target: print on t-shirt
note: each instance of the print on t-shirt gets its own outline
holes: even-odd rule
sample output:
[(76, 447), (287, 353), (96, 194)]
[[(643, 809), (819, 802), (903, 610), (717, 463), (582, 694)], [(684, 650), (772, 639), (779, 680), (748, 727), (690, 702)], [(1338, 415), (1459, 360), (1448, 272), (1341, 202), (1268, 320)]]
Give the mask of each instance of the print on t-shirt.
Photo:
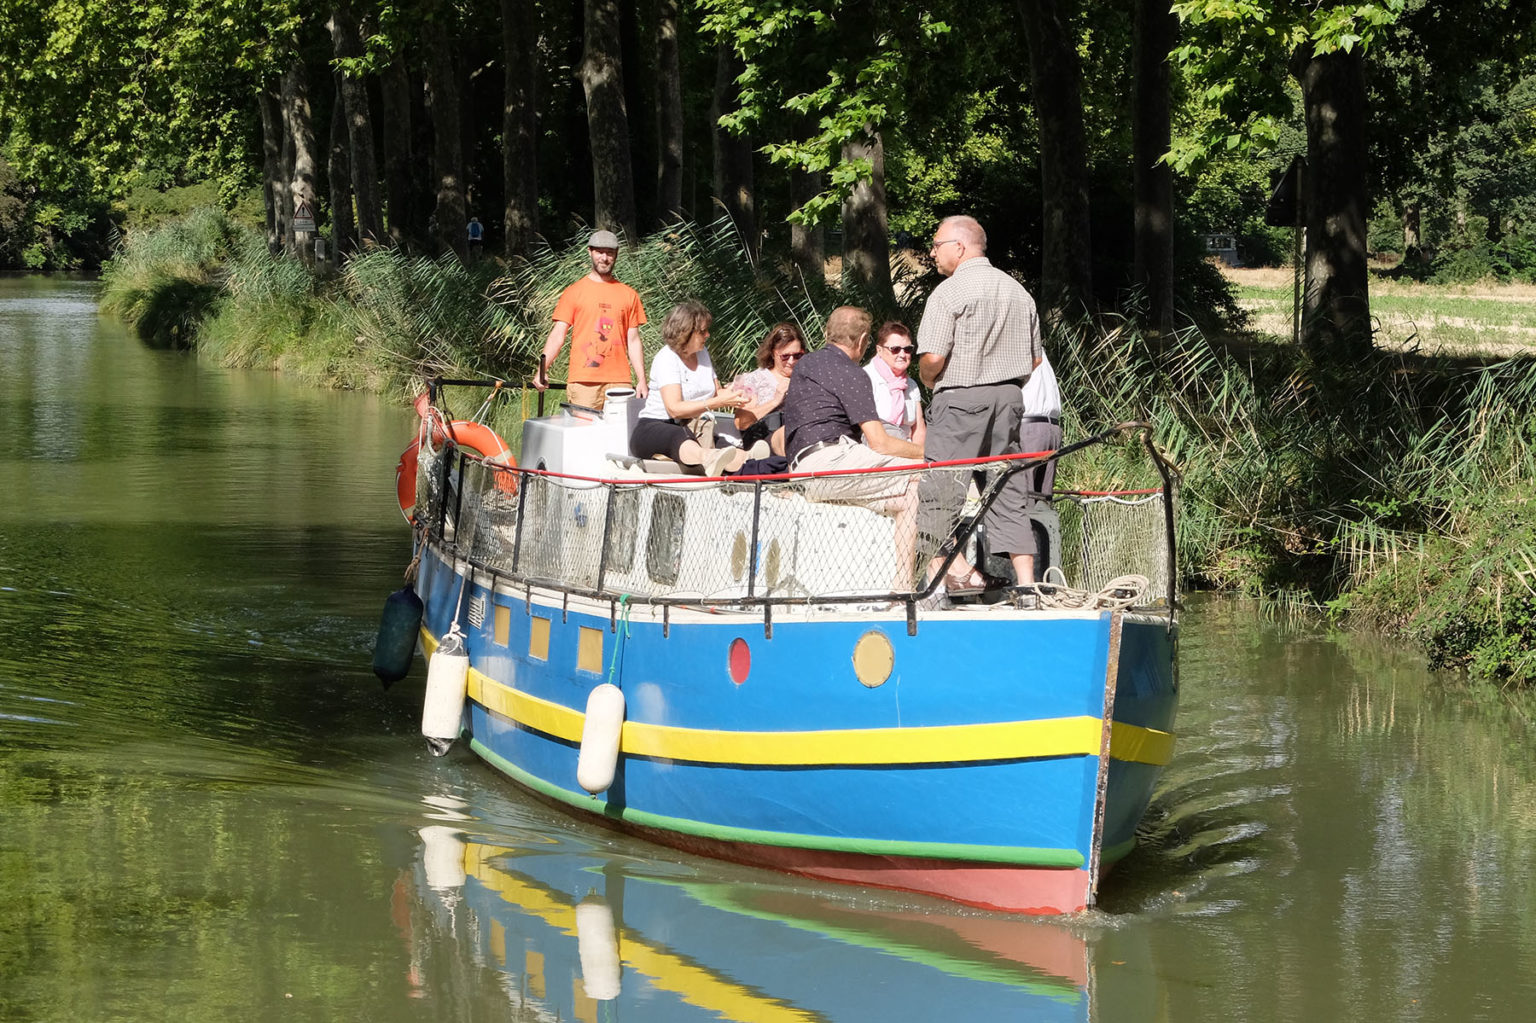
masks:
[(586, 353), (580, 364), (590, 368), (600, 367), (616, 350), (616, 325), (613, 317), (605, 311), (596, 318), (594, 325), (594, 337), (587, 340)]

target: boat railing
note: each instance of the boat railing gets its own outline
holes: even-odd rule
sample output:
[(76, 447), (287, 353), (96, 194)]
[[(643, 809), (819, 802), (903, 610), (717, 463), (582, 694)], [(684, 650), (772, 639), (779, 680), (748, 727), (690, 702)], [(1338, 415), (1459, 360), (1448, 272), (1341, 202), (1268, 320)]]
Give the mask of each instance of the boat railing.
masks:
[(597, 478), (495, 464), (423, 431), (415, 521), (435, 542), (486, 577), (610, 601), (761, 611), (769, 629), (774, 608), (793, 605), (905, 605), (912, 630), (920, 607), (931, 606), (945, 573), (960, 551), (973, 560), (985, 547), (983, 521), (998, 501), (1022, 502), (1051, 568), (1041, 583), (1005, 588), (996, 597), (1018, 606), (1114, 606), (1173, 611), (1177, 603), (1170, 472), (1147, 439), (1163, 483), (1151, 489), (1109, 492), (1063, 491), (1049, 497), (1023, 489), (1024, 473), (1045, 461), (1145, 426), (1130, 423), (1061, 450), (875, 470), (706, 478), (693, 476)]

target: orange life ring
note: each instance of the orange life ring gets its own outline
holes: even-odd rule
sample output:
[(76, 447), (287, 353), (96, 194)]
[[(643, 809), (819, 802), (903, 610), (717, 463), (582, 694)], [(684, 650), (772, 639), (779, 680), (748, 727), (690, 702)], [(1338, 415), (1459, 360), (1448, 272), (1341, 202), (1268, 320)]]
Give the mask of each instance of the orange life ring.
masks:
[[(439, 443), (445, 439), (477, 454), (488, 463), (503, 469), (516, 469), (516, 462), (505, 440), (487, 426), (472, 421), (458, 420), (448, 424), (446, 430), (440, 425), (442, 421), (433, 417), (423, 421), (430, 423), (434, 442)], [(397, 501), (407, 520), (412, 522), (415, 506), (419, 451), (423, 439), (419, 436), (403, 452), (397, 465)], [(517, 493), (517, 476), (514, 471), (495, 472), (495, 486), (509, 497)]]

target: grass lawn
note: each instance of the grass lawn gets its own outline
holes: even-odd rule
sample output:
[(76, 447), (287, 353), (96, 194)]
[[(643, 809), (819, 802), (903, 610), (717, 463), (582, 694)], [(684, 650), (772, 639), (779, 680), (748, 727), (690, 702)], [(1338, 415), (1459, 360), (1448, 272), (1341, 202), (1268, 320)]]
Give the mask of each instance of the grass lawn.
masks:
[[(1489, 283), (1473, 285), (1432, 285), (1388, 280), (1373, 276), (1370, 283), (1371, 312), (1376, 324), (1376, 342), (1379, 347), (1421, 351), (1426, 354), (1459, 354), (1518, 355), (1536, 352), (1536, 286)], [(1251, 314), (1250, 326), (1257, 331), (1289, 338), (1292, 332), (1293, 274), (1288, 268), (1222, 268), (1235, 288), (1239, 304)]]

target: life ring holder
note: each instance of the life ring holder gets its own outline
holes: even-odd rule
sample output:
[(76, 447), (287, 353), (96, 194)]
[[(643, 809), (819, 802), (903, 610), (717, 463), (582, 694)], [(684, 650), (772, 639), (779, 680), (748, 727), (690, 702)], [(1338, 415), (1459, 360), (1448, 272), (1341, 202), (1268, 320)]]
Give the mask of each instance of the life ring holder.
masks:
[[(445, 421), (437, 408), (429, 407), (423, 416), (417, 438), (404, 450), (397, 464), (397, 503), (408, 522), (414, 523), (419, 456), (423, 443), (432, 451), (446, 441), (477, 455), (480, 460), (498, 470), (516, 470), (516, 461), (507, 443), (489, 426), (470, 420)], [(509, 497), (517, 494), (518, 476), (514, 471), (495, 471), (495, 487)]]

